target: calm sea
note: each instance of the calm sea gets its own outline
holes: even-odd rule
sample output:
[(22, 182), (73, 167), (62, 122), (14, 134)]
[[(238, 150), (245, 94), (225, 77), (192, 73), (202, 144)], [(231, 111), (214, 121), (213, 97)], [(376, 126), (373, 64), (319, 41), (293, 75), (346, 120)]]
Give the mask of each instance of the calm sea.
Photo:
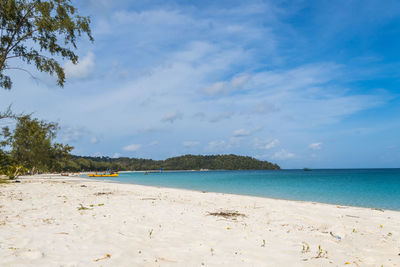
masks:
[(295, 170), (263, 171), (195, 171), (150, 173), (146, 175), (138, 172), (122, 173), (118, 178), (106, 179), (126, 183), (165, 187), (181, 188), (195, 190), (257, 196), (284, 199), (321, 202), (334, 204), (400, 210), (400, 169), (336, 169), (332, 170), (315, 170), (311, 171)]

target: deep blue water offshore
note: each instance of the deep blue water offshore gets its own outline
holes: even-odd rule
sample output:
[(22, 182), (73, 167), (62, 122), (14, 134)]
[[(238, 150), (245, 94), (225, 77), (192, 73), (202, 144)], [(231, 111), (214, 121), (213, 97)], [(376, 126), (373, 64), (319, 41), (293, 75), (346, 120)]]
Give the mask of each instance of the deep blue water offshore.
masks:
[(400, 169), (344, 169), (322, 170), (311, 171), (295, 170), (263, 171), (195, 171), (150, 173), (146, 175), (140, 172), (120, 173), (120, 177), (106, 179), (126, 183), (165, 187), (181, 188), (195, 190), (257, 196), (284, 199), (320, 202), (334, 204), (396, 210), (400, 210)]

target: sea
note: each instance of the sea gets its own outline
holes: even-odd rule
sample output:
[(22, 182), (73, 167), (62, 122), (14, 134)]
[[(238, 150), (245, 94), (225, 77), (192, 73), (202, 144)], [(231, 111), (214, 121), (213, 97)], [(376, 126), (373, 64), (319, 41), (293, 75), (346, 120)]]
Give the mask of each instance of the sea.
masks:
[(95, 178), (102, 180), (110, 180), (118, 182), (152, 186), (178, 188), (202, 191), (226, 193), (292, 200), (318, 202), (339, 205), (355, 206), (381, 209), (400, 210), (400, 169), (316, 169), (311, 171), (297, 170), (252, 170), (230, 171), (174, 171), (150, 172), (145, 175), (143, 172), (126, 172), (120, 173), (119, 177), (106, 179), (102, 178)]

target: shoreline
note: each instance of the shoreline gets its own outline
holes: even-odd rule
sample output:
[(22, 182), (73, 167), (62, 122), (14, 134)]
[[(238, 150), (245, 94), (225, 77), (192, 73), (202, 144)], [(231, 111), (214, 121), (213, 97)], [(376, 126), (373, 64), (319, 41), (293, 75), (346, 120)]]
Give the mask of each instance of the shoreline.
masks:
[[(0, 235), (4, 239), (0, 243), (0, 265), (40, 265), (49, 266), (57, 264), (84, 266), (90, 264), (108, 266), (122, 265), (167, 266), (203, 265), (210, 266), (224, 265), (263, 266), (267, 261), (272, 266), (280, 265), (293, 266), (316, 266), (332, 264), (343, 265), (348, 262), (352, 265), (369, 266), (400, 266), (399, 226), (400, 212), (389, 210), (374, 210), (370, 208), (335, 205), (322, 203), (289, 200), (221, 193), (205, 192), (192, 190), (129, 184), (78, 177), (70, 177), (51, 175), (20, 177), (21, 183), (0, 185)], [(232, 218), (214, 217), (210, 213), (230, 210), (245, 215)]]
[[(303, 203), (315, 203), (334, 206), (347, 207), (362, 208), (381, 211), (386, 211), (384, 210), (391, 211), (400, 212), (400, 209), (394, 209), (377, 207), (365, 206), (348, 205), (336, 203), (323, 202), (319, 201), (302, 200), (281, 198), (268, 196), (254, 195), (248, 194), (230, 193), (224, 192), (210, 191), (198, 189), (192, 189), (175, 187), (161, 186), (154, 185), (138, 184), (121, 181), (112, 180), (108, 179), (100, 180), (101, 178), (82, 177), (82, 175), (86, 175), (86, 173), (80, 175), (81, 178), (103, 182), (117, 183), (120, 184), (134, 185), (151, 187), (158, 188), (166, 188), (171, 189), (186, 190), (196, 192), (202, 192), (222, 194), (230, 195), (245, 196), (261, 198), (278, 200), (291, 201)], [(137, 172), (140, 173), (147, 171), (126, 171), (125, 173)], [(192, 172), (190, 171), (183, 171), (186, 172)], [(175, 172), (174, 170), (170, 172)], [(181, 171), (176, 171), (179, 172)]]
[(380, 211), (389, 211), (400, 212), (400, 210), (373, 207), (361, 206), (346, 205), (331, 203), (317, 201), (299, 200), (293, 199), (277, 198), (269, 196), (263, 196), (243, 194), (233, 193), (229, 193), (213, 191), (200, 190), (184, 188), (174, 187), (163, 186), (149, 185), (132, 183), (105, 179), (103, 180), (91, 178), (80, 177), (80, 178), (98, 182), (113, 183), (119, 184), (132, 185), (145, 187), (163, 189), (174, 189), (187, 191), (191, 192), (202, 193), (212, 193), (217, 194), (237, 196), (250, 197), (265, 199), (277, 200), (286, 201), (291, 201), (299, 203), (304, 203), (317, 204), (333, 206), (343, 208), (359, 208), (375, 210)]

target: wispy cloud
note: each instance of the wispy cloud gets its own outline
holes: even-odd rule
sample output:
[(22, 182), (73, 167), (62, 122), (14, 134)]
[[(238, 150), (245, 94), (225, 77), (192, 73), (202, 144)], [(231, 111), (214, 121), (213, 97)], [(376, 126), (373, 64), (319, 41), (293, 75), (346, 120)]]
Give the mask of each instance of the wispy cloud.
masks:
[(179, 119), (182, 119), (183, 118), (183, 114), (181, 112), (177, 111), (173, 111), (168, 113), (160, 120), (163, 122), (168, 122), (172, 123)]
[(133, 152), (138, 150), (143, 146), (140, 144), (132, 144), (128, 145), (124, 147), (123, 146), (123, 150), (130, 152)]
[(322, 144), (324, 143), (321, 142), (317, 142), (315, 143), (311, 143), (309, 146), (310, 149), (315, 150), (320, 150), (322, 148)]
[(296, 154), (287, 151), (284, 149), (281, 150), (276, 152), (275, 152), (272, 157), (274, 159), (281, 160), (285, 160), (290, 159), (296, 156), (294, 155)]
[(233, 77), (230, 81), (224, 81), (216, 82), (207, 87), (202, 90), (203, 93), (208, 95), (229, 94), (229, 93), (243, 89), (243, 87), (247, 82), (250, 76), (246, 75), (239, 75), (241, 76), (237, 76)]
[(95, 66), (95, 57), (93, 53), (89, 52), (85, 57), (79, 60), (78, 64), (74, 65), (71, 61), (67, 61), (64, 65), (64, 68), (67, 79), (76, 79), (74, 78), (80, 79), (88, 77), (92, 72)]
[(184, 147), (194, 147), (200, 145), (200, 142), (196, 141), (184, 141), (183, 144)]
[(252, 133), (251, 132), (250, 130), (242, 129), (237, 129), (239, 130), (235, 130), (232, 135), (234, 136), (232, 137), (241, 137), (248, 136)]

